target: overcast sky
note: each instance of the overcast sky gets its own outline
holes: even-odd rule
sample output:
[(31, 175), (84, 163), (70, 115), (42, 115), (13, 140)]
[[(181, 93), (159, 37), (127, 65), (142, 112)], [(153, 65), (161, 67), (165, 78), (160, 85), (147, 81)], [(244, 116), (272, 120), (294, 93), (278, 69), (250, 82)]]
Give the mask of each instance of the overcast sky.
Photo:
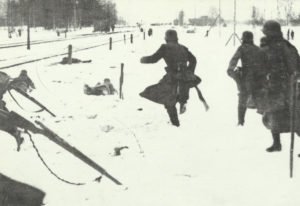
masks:
[[(198, 17), (203, 15), (207, 15), (211, 7), (216, 7), (218, 10), (219, 4), (219, 0), (112, 0), (117, 4), (117, 8), (120, 16), (129, 22), (134, 23), (142, 20), (149, 23), (161, 21), (170, 22), (178, 16), (178, 13), (181, 9), (185, 11), (186, 17), (189, 18)], [(253, 5), (257, 6), (260, 10), (261, 13), (264, 13), (266, 18), (268, 19), (277, 17), (277, 0), (237, 0), (237, 16), (238, 20), (245, 20), (251, 18), (251, 9)], [(234, 0), (221, 0), (221, 9), (223, 18), (228, 19), (233, 19), (233, 10)], [(294, 10), (296, 13), (300, 13), (299, 7), (300, 3), (300, 0), (295, 0)], [(281, 14), (284, 14), (283, 7), (284, 9), (283, 2), (280, 6), (281, 10)]]

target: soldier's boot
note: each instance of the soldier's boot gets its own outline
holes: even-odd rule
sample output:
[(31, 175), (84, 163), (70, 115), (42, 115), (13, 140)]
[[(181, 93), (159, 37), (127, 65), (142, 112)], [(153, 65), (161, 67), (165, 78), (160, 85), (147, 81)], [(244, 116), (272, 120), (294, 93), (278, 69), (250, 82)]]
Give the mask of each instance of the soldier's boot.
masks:
[(180, 103), (180, 114), (182, 114), (186, 112), (186, 104), (184, 103)]
[(10, 133), (13, 137), (14, 136), (15, 139), (17, 144), (17, 151), (19, 152), (21, 148), (21, 144), (24, 142), (24, 138), (21, 137), (21, 131), (20, 131), (16, 129), (16, 130)]
[(267, 152), (277, 152), (281, 151), (282, 148), (280, 138), (280, 133), (278, 133), (272, 132), (273, 142), (272, 146), (266, 149)]
[(179, 127), (180, 125), (178, 117), (177, 110), (175, 106), (167, 106), (166, 108), (171, 122), (172, 124), (173, 125)]
[(243, 106), (239, 106), (238, 109), (238, 125), (239, 125), (243, 126), (245, 121), (245, 117), (246, 111), (247, 108)]

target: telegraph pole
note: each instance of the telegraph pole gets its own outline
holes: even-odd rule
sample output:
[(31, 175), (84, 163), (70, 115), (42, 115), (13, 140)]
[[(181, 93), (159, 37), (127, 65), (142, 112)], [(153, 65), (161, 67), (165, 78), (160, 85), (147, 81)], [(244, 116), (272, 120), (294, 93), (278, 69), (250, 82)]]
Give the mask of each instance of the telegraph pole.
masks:
[(28, 3), (28, 11), (27, 26), (27, 50), (30, 50), (30, 28), (31, 20), (30, 22), (31, 7), (31, 0), (29, 0)]
[(225, 45), (227, 46), (231, 39), (233, 38), (233, 44), (235, 47), (236, 43), (236, 37), (241, 43), (241, 41), (238, 36), (236, 32), (236, 23), (237, 25), (236, 18), (236, 0), (234, 0), (234, 10), (233, 25), (233, 32), (229, 39), (228, 40)]
[[(234, 0), (234, 35), (236, 35), (236, 0)], [(236, 45), (235, 36), (233, 39), (233, 45), (235, 46)]]
[(219, 20), (219, 37), (221, 37), (221, 0), (219, 0), (219, 18), (218, 16)]

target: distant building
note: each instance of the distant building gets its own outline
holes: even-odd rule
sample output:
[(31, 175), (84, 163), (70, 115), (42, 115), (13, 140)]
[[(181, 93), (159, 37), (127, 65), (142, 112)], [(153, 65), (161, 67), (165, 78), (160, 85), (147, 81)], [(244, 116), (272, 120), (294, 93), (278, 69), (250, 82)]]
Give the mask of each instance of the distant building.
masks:
[(202, 16), (198, 18), (193, 18), (189, 19), (189, 23), (192, 25), (201, 26), (205, 26), (210, 24), (210, 18), (207, 16)]

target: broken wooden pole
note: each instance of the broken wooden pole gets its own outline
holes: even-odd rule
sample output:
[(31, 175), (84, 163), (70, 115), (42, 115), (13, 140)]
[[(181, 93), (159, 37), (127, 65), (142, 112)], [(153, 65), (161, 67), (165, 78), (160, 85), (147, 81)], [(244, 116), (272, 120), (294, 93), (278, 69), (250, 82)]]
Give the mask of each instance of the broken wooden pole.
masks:
[(124, 63), (121, 63), (121, 69), (120, 78), (119, 93), (119, 97), (120, 99), (124, 99), (123, 93), (123, 89), (124, 77)]
[(69, 45), (68, 48), (68, 64), (72, 64), (72, 45)]
[(112, 50), (112, 37), (110, 37), (109, 40), (109, 50)]
[(133, 34), (130, 35), (130, 41), (132, 45), (133, 43)]

